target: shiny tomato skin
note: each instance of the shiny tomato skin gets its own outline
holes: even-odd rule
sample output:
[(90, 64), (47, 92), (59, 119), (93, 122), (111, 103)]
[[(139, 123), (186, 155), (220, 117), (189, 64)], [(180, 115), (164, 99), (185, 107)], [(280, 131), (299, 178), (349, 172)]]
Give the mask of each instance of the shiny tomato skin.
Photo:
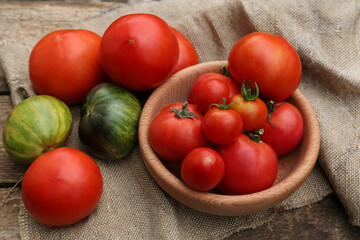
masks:
[(272, 100), (283, 100), (291, 96), (295, 91), (300, 83), (302, 72), (302, 66), (299, 56), (294, 48), (282, 37), (263, 32), (253, 32), (243, 37), (235, 43), (230, 51), (228, 58), (228, 65), (229, 71), (232, 76), (237, 82), (241, 83), (245, 80), (246, 85), (250, 80), (256, 82), (260, 90), (261, 95)]
[(162, 19), (154, 15), (141, 13), (137, 14), (130, 14), (122, 16), (113, 22), (106, 30), (102, 38), (100, 49), (101, 64), (105, 71), (114, 82), (126, 88), (134, 90), (146, 90), (154, 88), (166, 81), (175, 68), (179, 57), (179, 45), (175, 35), (168, 24)]
[(278, 159), (273, 149), (267, 144), (261, 141), (258, 143), (250, 140), (248, 136), (242, 133), (235, 141), (227, 145), (216, 145), (214, 148), (223, 158), (225, 165), (225, 173), (223, 178), (217, 188), (221, 193), (234, 195), (243, 194), (250, 194), (264, 190), (272, 186), (277, 176), (278, 164)]
[(195, 48), (189, 39), (187, 38), (180, 32), (176, 29), (172, 27), (172, 29), (177, 39), (179, 46), (179, 56), (177, 64), (174, 70), (173, 69), (173, 73), (175, 73), (181, 70), (190, 66), (195, 65), (199, 63), (199, 60), (197, 52)]
[(194, 104), (188, 104), (187, 109), (190, 112), (195, 113), (198, 117), (190, 118), (180, 118), (176, 116), (174, 112), (171, 111), (171, 108), (181, 109), (183, 107), (183, 103), (175, 102), (177, 103), (171, 103), (164, 107), (160, 111), (151, 122), (149, 128), (149, 142), (155, 152), (161, 158), (170, 162), (180, 163), (190, 151), (198, 147), (208, 147), (212, 144), (205, 136), (202, 130), (201, 126), (203, 115)]
[(95, 33), (87, 30), (77, 29), (72, 30), (60, 30), (52, 32), (43, 37), (34, 47), (29, 58), (29, 75), (33, 88), (38, 94), (51, 95), (63, 101), (69, 105), (82, 102), (90, 89), (101, 82), (109, 81), (100, 64), (100, 57), (99, 52), (101, 37)]
[(255, 99), (257, 100), (246, 101), (241, 94), (237, 94), (231, 98), (228, 102), (230, 103), (233, 102), (231, 109), (235, 111), (241, 115), (243, 122), (243, 127), (245, 131), (252, 132), (258, 130), (262, 127), (268, 116), (268, 110), (266, 104), (259, 98)]
[(223, 178), (225, 170), (225, 166), (221, 156), (214, 150), (210, 148), (204, 147), (200, 147), (193, 150), (186, 156), (181, 164), (181, 176), (186, 185), (195, 190), (200, 191), (209, 191), (215, 188)]
[(240, 85), (231, 78), (226, 76), (219, 73), (206, 73), (202, 75), (197, 79), (196, 79), (191, 88), (188, 95), (188, 102), (194, 104), (195, 102), (195, 100), (194, 100), (197, 87), (204, 81), (208, 79), (214, 79), (214, 78), (222, 80), (226, 82), (227, 83), (230, 90), (229, 98), (230, 98), (236, 94), (241, 93), (241, 90)]
[(263, 126), (264, 132), (262, 136), (262, 140), (268, 144), (274, 149), (278, 156), (284, 155), (294, 150), (301, 140), (303, 133), (304, 125), (302, 116), (298, 109), (293, 105), (284, 101), (275, 103), (276, 106), (275, 111), (271, 113), (270, 117), (273, 127), (270, 123), (268, 118), (265, 122)]
[(223, 98), (228, 99), (230, 95), (230, 90), (228, 85), (223, 81), (217, 78), (209, 78), (199, 84), (195, 91), (194, 102), (195, 104), (199, 109), (202, 113), (206, 113), (208, 111), (211, 104), (220, 104), (223, 102)]
[(99, 202), (103, 191), (103, 182), (100, 170), (96, 163), (86, 154), (76, 149), (67, 147), (63, 147), (48, 152), (42, 155), (31, 164), (24, 176), (21, 189), (22, 197), (25, 207), (34, 219), (43, 224), (51, 226), (64, 226), (73, 224), (88, 216), (95, 208)]
[(231, 109), (225, 110), (220, 109), (215, 107), (207, 111), (204, 116), (202, 123), (202, 128), (205, 135), (209, 140), (215, 143), (220, 144), (228, 144), (232, 142), (242, 133), (243, 127), (243, 122), (242, 117), (238, 113)]

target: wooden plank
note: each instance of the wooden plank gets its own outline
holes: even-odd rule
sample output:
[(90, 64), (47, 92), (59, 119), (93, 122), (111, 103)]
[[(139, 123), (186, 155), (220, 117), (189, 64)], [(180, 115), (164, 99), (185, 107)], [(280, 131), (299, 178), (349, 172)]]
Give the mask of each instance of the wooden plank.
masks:
[(20, 239), (18, 220), (18, 216), (20, 207), (21, 195), (19, 188), (15, 187), (16, 188), (0, 188), (0, 239)]
[[(0, 1), (0, 22), (4, 22), (9, 24), (0, 24), (0, 39), (9, 37), (14, 38), (19, 38), (31, 35), (34, 32), (42, 31), (44, 33), (55, 30), (53, 28), (60, 29), (66, 27), (71, 24), (93, 14), (98, 12), (103, 8), (113, 6), (115, 2), (71, 2), (33, 1), (15, 1), (7, 2)], [(11, 28), (7, 27), (11, 24)]]
[[(22, 177), (28, 167), (15, 162), (9, 157), (5, 150), (2, 137), (0, 139), (0, 164), (1, 168), (0, 173), (0, 187), (8, 187), (13, 185)], [(0, 95), (0, 113), (1, 111), (0, 120), (0, 133), (2, 134), (5, 121), (12, 108), (11, 104), (10, 95)]]
[(5, 77), (2, 70), (1, 69), (0, 67), (0, 95), (5, 95), (7, 94), (8, 96), (9, 92), (9, 89), (5, 79)]
[(228, 238), (226, 240), (245, 239), (249, 240), (262, 239), (270, 240), (274, 239), (360, 239), (360, 227), (350, 225), (348, 222), (348, 218), (339, 200), (335, 194), (331, 194), (319, 202), (300, 208), (279, 212), (275, 218), (270, 222), (255, 229), (246, 230), (235, 234)]

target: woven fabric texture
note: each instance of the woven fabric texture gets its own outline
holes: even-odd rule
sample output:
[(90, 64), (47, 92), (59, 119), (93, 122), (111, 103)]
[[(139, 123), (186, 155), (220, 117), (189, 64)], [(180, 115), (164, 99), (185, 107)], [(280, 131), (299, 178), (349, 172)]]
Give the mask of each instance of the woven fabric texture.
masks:
[[(101, 11), (96, 16), (86, 17), (68, 28), (85, 28), (102, 35), (108, 26), (120, 16), (130, 13), (143, 12), (156, 14), (180, 31), (192, 41), (198, 52), (201, 62), (226, 60), (232, 45), (244, 35), (256, 31), (263, 31), (282, 36), (297, 50), (302, 61), (303, 73), (299, 88), (311, 103), (318, 117), (321, 133), (321, 144), (318, 163), (305, 183), (289, 198), (275, 207), (259, 213), (236, 217), (219, 217), (195, 211), (179, 203), (161, 190), (148, 173), (142, 161), (138, 146), (128, 157), (117, 162), (109, 162), (94, 158), (101, 169), (104, 179), (104, 193), (100, 203), (94, 212), (86, 219), (72, 226), (61, 228), (51, 228), (40, 225), (29, 216), (23, 206), (19, 217), (22, 239), (29, 239), (221, 239), (241, 230), (258, 226), (272, 219), (279, 209), (289, 209), (303, 206), (320, 200), (332, 191), (338, 195), (353, 225), (360, 225), (360, 190), (358, 186), (360, 182), (360, 111), (359, 107), (360, 99), (359, 36), (360, 24), (359, 19), (360, 3), (356, 1), (321, 1), (301, 0), (297, 1), (275, 0), (233, 0), (229, 1), (213, 0), (205, 1), (195, 0), (171, 1), (158, 1), (120, 5)], [(45, 33), (40, 29), (28, 36), (17, 39), (3, 39), (0, 45), (0, 62), (9, 86), (14, 106), (25, 98), (36, 94), (32, 89), (28, 76), (28, 58), (32, 48)], [(86, 151), (78, 139), (77, 131), (73, 132), (65, 145)], [(74, 129), (77, 129), (80, 107), (74, 105), (71, 109), (74, 117)]]

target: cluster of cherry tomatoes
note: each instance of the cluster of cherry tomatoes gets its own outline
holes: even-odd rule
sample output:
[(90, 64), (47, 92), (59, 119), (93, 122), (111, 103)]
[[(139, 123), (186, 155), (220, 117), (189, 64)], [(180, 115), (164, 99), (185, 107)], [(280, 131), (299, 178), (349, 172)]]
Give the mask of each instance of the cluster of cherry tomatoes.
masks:
[(181, 179), (190, 187), (199, 191), (209, 191), (213, 190), (225, 194), (247, 194), (257, 192), (271, 187), (276, 179), (278, 168), (278, 157), (290, 153), (299, 143), (303, 134), (303, 121), (300, 111), (294, 106), (285, 100), (295, 92), (300, 82), (301, 76), (301, 64), (299, 56), (295, 50), (284, 38), (267, 33), (257, 32), (245, 36), (235, 43), (229, 54), (228, 61), (228, 69), (224, 68), (223, 74), (213, 72), (204, 74), (194, 81), (189, 93), (187, 101), (183, 103), (178, 102), (167, 105), (158, 113), (152, 121), (149, 128), (149, 140), (153, 149), (161, 159), (181, 165)]

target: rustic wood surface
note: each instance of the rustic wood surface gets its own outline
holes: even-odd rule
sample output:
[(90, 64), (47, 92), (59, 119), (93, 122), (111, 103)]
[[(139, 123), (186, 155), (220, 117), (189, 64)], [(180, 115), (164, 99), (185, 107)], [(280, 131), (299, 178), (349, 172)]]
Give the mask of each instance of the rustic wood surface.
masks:
[[(360, 239), (360, 227), (353, 226), (349, 224), (347, 215), (339, 200), (335, 194), (331, 194), (321, 201), (301, 208), (279, 212), (275, 218), (270, 222), (255, 229), (250, 229), (235, 234), (228, 238), (229, 240), (242, 238), (247, 239), (344, 239)], [(18, 24), (16, 29), (0, 28), (0, 39), (3, 34), (26, 34), (32, 27), (39, 26), (40, 20), (36, 16), (37, 6), (47, 6), (48, 11), (43, 13), (49, 16), (56, 13), (52, 7), (59, 6), (73, 18), (62, 19), (53, 17), (51, 21), (41, 22), (42, 25), (50, 24), (56, 24), (60, 27), (76, 19), (79, 15), (81, 11), (86, 11), (90, 14), (99, 11), (101, 8), (110, 6), (115, 3), (107, 2), (92, 2), (88, 3), (76, 2), (22, 2), (6, 1), (0, 0), (0, 22), (19, 21), (24, 22)], [(18, 220), (19, 207), (21, 199), (20, 188), (21, 184), (17, 184), (21, 179), (27, 168), (14, 162), (7, 155), (3, 146), (2, 138), (0, 138), (0, 239), (20, 239)], [(12, 108), (10, 100), (9, 92), (4, 75), (0, 69), (0, 128), (1, 134), (7, 115)]]
[(42, 2), (30, 1), (8, 1), (0, 0), (0, 22), (7, 23), (9, 24), (0, 24), (0, 40), (3, 36), (10, 37), (19, 37), (33, 34), (31, 30), (42, 31), (46, 33), (55, 29), (59, 29), (72, 23), (79, 20), (82, 17), (97, 13), (103, 8), (111, 6), (115, 4), (111, 2), (89, 2), (72, 0), (76, 2), (48, 1)]

